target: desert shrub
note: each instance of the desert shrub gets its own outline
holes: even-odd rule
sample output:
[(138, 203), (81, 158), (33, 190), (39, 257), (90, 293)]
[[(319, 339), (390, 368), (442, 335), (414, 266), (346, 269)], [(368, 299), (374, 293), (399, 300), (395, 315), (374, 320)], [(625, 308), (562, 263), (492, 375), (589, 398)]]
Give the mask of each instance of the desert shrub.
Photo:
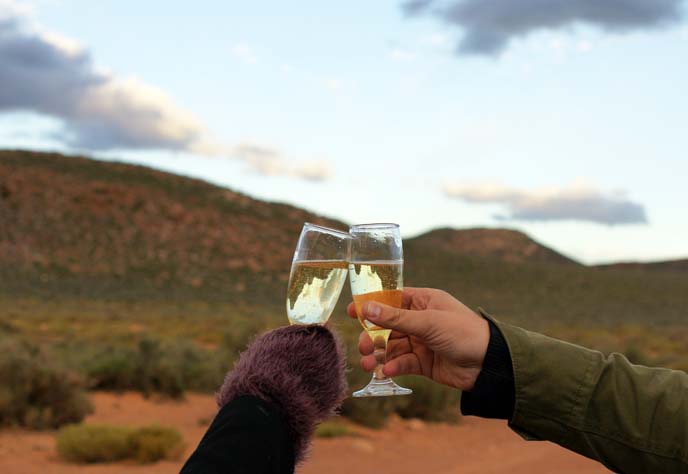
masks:
[(341, 423), (330, 421), (326, 421), (317, 426), (315, 433), (315, 437), (326, 438), (332, 438), (344, 436), (350, 436), (356, 434), (349, 427)]
[(131, 457), (132, 451), (130, 437), (133, 432), (132, 428), (103, 425), (72, 425), (61, 429), (57, 436), (57, 450), (60, 456), (67, 461), (79, 463), (113, 462)]
[(92, 406), (86, 395), (81, 379), (75, 374), (62, 367), (51, 357), (36, 346), (16, 340), (4, 339), (0, 341), (0, 379), (3, 383), (0, 387), (0, 425), (18, 425), (36, 429), (56, 428), (65, 424), (79, 422), (92, 410)]
[(65, 427), (57, 434), (57, 449), (60, 456), (67, 461), (78, 463), (91, 463), (112, 462), (125, 459), (134, 459), (143, 463), (155, 462), (159, 460), (176, 458), (183, 450), (183, 439), (179, 432), (173, 428), (154, 425), (146, 427), (137, 428), (105, 425), (94, 425), (82, 424)]
[(116, 349), (112, 347), (108, 347), (100, 352), (96, 352), (93, 356), (85, 361), (83, 369), (88, 380), (90, 388), (100, 390), (117, 390), (134, 389), (137, 383), (136, 376), (138, 360), (138, 353), (132, 350), (124, 348)]
[(685, 372), (688, 373), (688, 356), (681, 356), (683, 357), (679, 357), (674, 361), (672, 362), (671, 367), (675, 369), (676, 370), (680, 370)]
[(375, 428), (380, 428), (385, 425), (390, 414), (394, 413), (399, 402), (397, 397), (376, 397), (354, 398), (350, 397), (345, 400), (342, 407), (342, 415), (355, 422), (364, 426)]
[(236, 358), (259, 333), (263, 332), (266, 328), (265, 322), (257, 318), (237, 318), (231, 322), (231, 329), (224, 333), (221, 344), (221, 348), (228, 353), (232, 359)]
[[(390, 414), (394, 413), (401, 402), (401, 397), (371, 397), (357, 398), (349, 397), (344, 400), (342, 407), (341, 414), (347, 418), (361, 425), (373, 428), (379, 428), (384, 426)], [(349, 372), (347, 377), (350, 391), (354, 391), (359, 389), (366, 385), (370, 380), (371, 374), (364, 372), (356, 363), (356, 365), (350, 360), (349, 365), (357, 368)], [(351, 342), (349, 346), (351, 349)]]
[(434, 421), (457, 422), (460, 416), (459, 409), (460, 391), (435, 383), (423, 378), (417, 377), (398, 377), (398, 383), (413, 390), (413, 394), (406, 396), (396, 409), (397, 414), (405, 418), (418, 418), (429, 421)]
[(221, 348), (217, 350), (208, 350), (198, 347), (194, 342), (181, 341), (174, 344), (168, 345), (164, 352), (167, 359), (181, 375), (184, 389), (203, 392), (215, 392), (223, 382), (224, 376), (235, 358)]
[(155, 462), (162, 459), (169, 459), (176, 458), (182, 453), (184, 445), (182, 436), (178, 431), (172, 428), (154, 425), (148, 427), (144, 427), (134, 431), (129, 438), (130, 444), (133, 451), (133, 456), (138, 462), (145, 463)]
[[(429, 421), (442, 422), (455, 422), (459, 420), (460, 416), (459, 408), (460, 392), (417, 377), (399, 377), (394, 379), (401, 385), (412, 389), (414, 393), (408, 396), (396, 397), (346, 398), (342, 408), (342, 415), (357, 423), (374, 428), (383, 427), (391, 413), (396, 413), (405, 418), (418, 418)], [(365, 382), (350, 385), (357, 389), (367, 383), (367, 379)]]
[(648, 366), (653, 365), (651, 359), (639, 345), (634, 342), (629, 342), (622, 354), (633, 364)]
[(162, 344), (159, 340), (150, 338), (144, 338), (138, 343), (139, 361), (137, 369), (137, 378), (140, 390), (146, 395), (156, 392), (164, 394), (174, 398), (179, 398), (183, 396), (184, 388), (183, 374), (178, 369), (174, 361), (167, 358)]
[(147, 395), (158, 393), (174, 398), (180, 398), (186, 390), (213, 392), (221, 384), (232, 357), (222, 350), (213, 351), (200, 348), (196, 343), (185, 341), (173, 341), (164, 343), (158, 339), (144, 336), (133, 348), (121, 345), (97, 350), (89, 357), (79, 362), (89, 382), (89, 386), (94, 389), (113, 390), (137, 390)]

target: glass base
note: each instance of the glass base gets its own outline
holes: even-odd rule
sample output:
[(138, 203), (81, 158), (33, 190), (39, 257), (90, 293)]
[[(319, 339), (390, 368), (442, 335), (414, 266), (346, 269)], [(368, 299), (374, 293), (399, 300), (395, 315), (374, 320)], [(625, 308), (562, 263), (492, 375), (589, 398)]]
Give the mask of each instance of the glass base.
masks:
[(353, 393), (352, 396), (357, 398), (360, 397), (388, 396), (403, 395), (408, 395), (413, 393), (412, 389), (405, 388), (398, 385), (390, 378), (380, 380), (380, 379), (373, 378), (369, 384), (364, 388)]

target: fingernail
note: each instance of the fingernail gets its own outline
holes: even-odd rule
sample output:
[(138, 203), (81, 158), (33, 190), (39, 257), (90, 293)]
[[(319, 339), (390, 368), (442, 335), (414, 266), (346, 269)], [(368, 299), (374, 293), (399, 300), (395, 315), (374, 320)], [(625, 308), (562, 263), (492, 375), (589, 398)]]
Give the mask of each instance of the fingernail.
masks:
[(367, 304), (365, 314), (366, 312), (366, 317), (371, 320), (379, 318), (381, 311), (382, 308), (378, 305), (374, 303), (371, 302)]

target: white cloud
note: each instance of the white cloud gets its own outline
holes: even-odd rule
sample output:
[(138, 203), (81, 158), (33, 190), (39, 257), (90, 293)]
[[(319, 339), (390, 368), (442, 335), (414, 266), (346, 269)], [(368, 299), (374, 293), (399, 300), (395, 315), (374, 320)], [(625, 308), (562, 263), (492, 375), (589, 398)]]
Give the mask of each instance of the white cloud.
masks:
[(72, 39), (55, 32), (47, 31), (39, 31), (38, 34), (44, 41), (54, 46), (64, 54), (70, 57), (77, 57), (85, 53), (85, 48), (76, 41)]
[(556, 187), (537, 190), (521, 190), (494, 183), (484, 184), (457, 184), (445, 186), (444, 191), (448, 197), (459, 199), (465, 202), (476, 204), (497, 204), (503, 206), (507, 214), (494, 217), (501, 220), (546, 221), (565, 220), (577, 220), (609, 225), (640, 223), (648, 223), (644, 206), (630, 201), (623, 192), (617, 191), (604, 193), (585, 183), (575, 183), (568, 187)]
[(199, 121), (178, 106), (163, 92), (136, 79), (125, 79), (100, 71), (95, 67), (87, 50), (76, 41), (46, 30), (35, 24), (19, 10), (5, 10), (0, 29), (0, 111), (31, 111), (61, 119), (63, 123), (62, 141), (72, 146), (94, 150), (103, 150), (119, 148), (154, 148), (187, 150), (207, 132)]
[(331, 178), (332, 172), (328, 162), (322, 160), (318, 161), (313, 161), (304, 163), (295, 167), (292, 171), (292, 175), (294, 176), (312, 181), (322, 181)]
[(315, 161), (300, 162), (286, 158), (281, 152), (274, 148), (247, 142), (233, 147), (225, 147), (207, 143), (203, 148), (204, 154), (223, 156), (228, 156), (243, 161), (250, 171), (267, 176), (287, 176), (304, 179), (310, 181), (323, 181), (332, 177), (332, 172), (327, 162), (323, 160)]
[(33, 14), (33, 7), (25, 2), (20, 2), (13, 0), (0, 0), (0, 21), (17, 17), (27, 17)]
[[(231, 147), (216, 143), (203, 123), (177, 104), (163, 91), (137, 78), (118, 77), (95, 66), (87, 49), (76, 41), (45, 29), (34, 22), (30, 15), (30, 10), (13, 1), (0, 0), (0, 113), (26, 111), (61, 120), (62, 129), (52, 137), (73, 148), (95, 151), (157, 149), (185, 151), (212, 156), (221, 156), (244, 160), (253, 171), (266, 175), (285, 175), (311, 180), (325, 179), (329, 174), (312, 166), (298, 163), (292, 164), (276, 151), (255, 145), (251, 149), (243, 145)], [(247, 61), (254, 61), (255, 57), (249, 48), (238, 45), (234, 51)]]

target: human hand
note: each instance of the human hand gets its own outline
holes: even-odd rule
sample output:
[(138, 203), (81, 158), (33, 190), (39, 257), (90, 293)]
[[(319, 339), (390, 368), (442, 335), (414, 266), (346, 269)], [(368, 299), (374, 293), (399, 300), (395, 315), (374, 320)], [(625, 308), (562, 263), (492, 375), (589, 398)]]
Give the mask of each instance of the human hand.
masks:
[[(490, 335), (488, 322), (449, 294), (441, 290), (426, 288), (404, 288), (401, 309), (375, 302), (367, 302), (362, 308), (363, 317), (375, 325), (393, 330), (387, 346), (387, 358), (382, 372), (389, 377), (407, 374), (422, 375), (440, 383), (463, 390), (471, 390), (481, 370)], [(367, 371), (373, 371), (376, 365), (373, 342), (364, 330), (359, 339), (359, 350), (362, 355), (361, 366)], [(353, 302), (346, 308), (350, 317), (357, 318)]]

